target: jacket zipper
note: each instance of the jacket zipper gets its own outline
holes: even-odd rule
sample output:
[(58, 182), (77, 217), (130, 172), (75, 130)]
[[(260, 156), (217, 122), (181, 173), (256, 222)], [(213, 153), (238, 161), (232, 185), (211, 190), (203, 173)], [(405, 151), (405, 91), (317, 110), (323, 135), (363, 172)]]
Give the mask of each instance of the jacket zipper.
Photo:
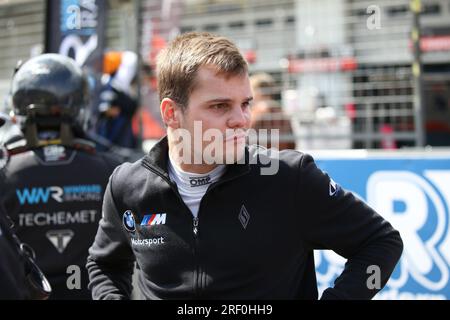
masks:
[[(198, 296), (202, 287), (202, 273), (198, 255), (199, 239), (199, 218), (200, 212), (202, 208), (202, 204), (208, 193), (214, 188), (224, 183), (235, 179), (245, 174), (243, 173), (235, 177), (213, 183), (208, 189), (202, 198), (200, 202), (199, 209), (197, 217), (193, 217), (193, 230), (194, 246), (193, 253), (195, 262), (194, 279), (193, 289), (196, 296)], [(145, 167), (159, 176), (168, 183), (186, 209), (191, 213), (190, 210), (184, 202), (176, 187), (173, 185), (172, 181), (163, 174), (157, 170), (152, 168), (150, 165), (144, 164)]]
[[(193, 280), (193, 290), (195, 295), (198, 296), (200, 287), (199, 282), (200, 277), (201, 269), (198, 256), (198, 246), (199, 248), (198, 239), (199, 226), (198, 228), (199, 221), (198, 216), (193, 218), (193, 230), (192, 228), (194, 242), (193, 253), (195, 264)], [(145, 167), (159, 176), (168, 183), (171, 188), (175, 193), (177, 197), (185, 207), (192, 217), (191, 211), (184, 202), (176, 187), (174, 186), (172, 181), (158, 171), (149, 166), (145, 164)], [(200, 205), (201, 208), (201, 202)]]
[(193, 218), (193, 224), (194, 252), (194, 256), (196, 267), (194, 273), (194, 295), (198, 298), (206, 283), (205, 278), (205, 273), (200, 262), (198, 250), (199, 246), (199, 219), (201, 211), (202, 211), (203, 205), (209, 192), (221, 184), (233, 179), (228, 179), (226, 180), (217, 182), (212, 184), (208, 189), (202, 198), (199, 205), (199, 210), (197, 216)]
[(194, 239), (197, 239), (198, 233), (198, 224), (199, 220), (198, 217), (195, 217), (193, 220), (193, 229)]
[(194, 280), (193, 287), (195, 296), (198, 296), (201, 289), (201, 285), (199, 284), (199, 280), (201, 277), (201, 268), (198, 253), (198, 249), (199, 245), (198, 241), (198, 234), (199, 230), (198, 226), (199, 220), (198, 216), (193, 218), (193, 228), (194, 248), (193, 250), (195, 263)]

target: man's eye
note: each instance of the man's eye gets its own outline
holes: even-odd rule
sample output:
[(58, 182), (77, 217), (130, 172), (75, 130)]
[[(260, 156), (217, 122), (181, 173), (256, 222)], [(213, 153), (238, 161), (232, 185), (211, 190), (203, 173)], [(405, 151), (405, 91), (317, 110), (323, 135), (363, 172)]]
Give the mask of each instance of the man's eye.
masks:
[(225, 109), (227, 106), (227, 104), (223, 103), (219, 103), (221, 104), (216, 104), (211, 106), (212, 109), (218, 110)]
[(242, 105), (242, 108), (245, 109), (251, 108), (252, 104), (250, 101), (246, 101), (248, 102), (244, 102)]

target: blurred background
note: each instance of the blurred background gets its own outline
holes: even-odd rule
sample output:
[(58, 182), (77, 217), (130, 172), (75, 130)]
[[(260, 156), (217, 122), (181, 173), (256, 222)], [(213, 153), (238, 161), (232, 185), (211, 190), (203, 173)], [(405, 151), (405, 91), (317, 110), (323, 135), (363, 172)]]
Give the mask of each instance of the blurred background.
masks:
[[(322, 168), (332, 175), (334, 179), (376, 208), (401, 231), (405, 244), (405, 253), (388, 286), (377, 297), (384, 299), (450, 299), (450, 230), (450, 0), (223, 0), (110, 0), (106, 1), (86, 0), (35, 1), (29, 0), (0, 0), (0, 91), (1, 111), (9, 114), (8, 93), (11, 79), (17, 62), (45, 52), (58, 52), (74, 57), (90, 76), (92, 86), (90, 129), (100, 134), (97, 124), (108, 109), (108, 86), (112, 81), (137, 103), (137, 108), (132, 108), (130, 124), (134, 137), (132, 148), (147, 151), (164, 133), (160, 118), (154, 71), (156, 54), (177, 34), (190, 31), (206, 31), (227, 36), (236, 43), (249, 63), (251, 76), (264, 74), (269, 81), (265, 91), (277, 105), (277, 111), (257, 110), (258, 121), (268, 127), (280, 129), (281, 142), (312, 153)], [(317, 252), (316, 257), (318, 280), (320, 288), (328, 286), (343, 267), (343, 260), (329, 252)], [(129, 141), (116, 143), (129, 149)]]
[[(139, 55), (139, 101), (140, 109), (134, 117), (133, 128), (141, 142), (159, 138), (163, 133), (158, 113), (158, 102), (154, 89), (153, 69), (157, 53), (176, 34), (189, 31), (207, 31), (227, 36), (236, 42), (249, 62), (251, 73), (268, 73), (276, 81), (271, 93), (280, 102), (285, 114), (289, 115), (292, 127), (291, 133), (282, 135), (281, 139), (296, 142), (299, 148), (308, 149), (332, 148), (337, 149), (359, 148), (390, 149), (418, 146), (450, 146), (450, 2), (446, 0), (422, 0), (420, 19), (416, 19), (409, 0), (381, 0), (375, 1), (353, 0), (234, 0), (176, 0), (164, 1), (148, 0), (134, 1), (118, 0), (100, 1), (95, 10), (89, 7), (90, 0), (80, 10), (80, 26), (71, 30), (56, 30), (63, 24), (55, 21), (77, 1), (61, 1), (62, 7), (45, 1), (1, 0), (0, 5), (0, 100), (5, 101), (14, 67), (18, 61), (45, 51), (57, 51), (66, 34), (75, 34), (87, 42), (88, 33), (98, 36), (96, 49), (86, 46), (81, 49), (94, 51), (98, 56), (107, 51), (133, 51)], [(75, 41), (71, 48), (66, 50), (69, 55), (79, 54), (81, 43)], [(102, 22), (94, 27), (89, 25), (89, 19)], [(66, 13), (67, 24), (72, 23), (69, 9)], [(415, 72), (422, 72), (414, 77), (414, 61), (419, 61)], [(267, 114), (267, 120), (275, 120), (276, 115)], [(420, 47), (420, 52), (416, 52), (414, 38)]]

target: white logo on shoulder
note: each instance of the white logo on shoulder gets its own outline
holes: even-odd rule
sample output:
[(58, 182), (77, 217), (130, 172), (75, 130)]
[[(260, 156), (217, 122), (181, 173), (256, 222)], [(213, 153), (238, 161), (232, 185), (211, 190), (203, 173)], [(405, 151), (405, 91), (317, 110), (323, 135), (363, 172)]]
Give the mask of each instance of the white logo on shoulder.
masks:
[(340, 187), (334, 180), (330, 178), (329, 189), (329, 196), (334, 197), (332, 196), (336, 196), (339, 193)]

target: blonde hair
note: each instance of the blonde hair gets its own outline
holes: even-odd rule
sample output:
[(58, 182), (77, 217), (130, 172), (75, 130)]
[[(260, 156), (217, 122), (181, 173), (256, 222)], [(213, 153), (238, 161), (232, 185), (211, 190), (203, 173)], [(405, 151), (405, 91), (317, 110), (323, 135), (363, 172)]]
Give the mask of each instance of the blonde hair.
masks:
[(189, 32), (181, 35), (175, 38), (166, 48), (162, 50), (158, 57), (157, 62), (158, 90), (160, 99), (169, 98), (173, 100), (184, 109), (188, 105), (190, 93), (194, 90), (196, 83), (196, 76), (198, 71), (201, 66), (212, 66), (217, 69), (217, 73), (226, 76), (233, 75), (243, 75), (248, 73), (248, 65), (236, 46), (231, 41), (224, 37), (202, 32)]

